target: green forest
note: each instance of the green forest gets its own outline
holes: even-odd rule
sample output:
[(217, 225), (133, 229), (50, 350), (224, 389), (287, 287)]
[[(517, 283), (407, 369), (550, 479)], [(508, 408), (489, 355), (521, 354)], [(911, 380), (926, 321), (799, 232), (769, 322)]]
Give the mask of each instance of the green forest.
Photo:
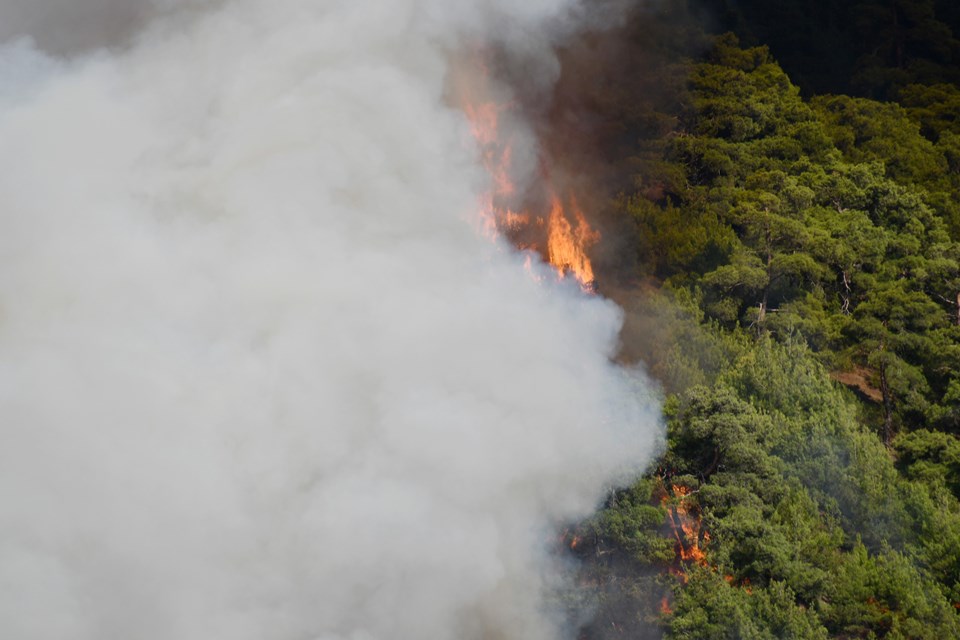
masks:
[(596, 617), (579, 632), (582, 639), (659, 638), (686, 640), (790, 638), (960, 638), (960, 6), (947, 0), (789, 1), (700, 1), (649, 4), (615, 34), (598, 34), (567, 49), (553, 120), (571, 123), (558, 139), (591, 141), (574, 171), (593, 170), (608, 202), (603, 215), (622, 242), (599, 258), (601, 291), (627, 309), (623, 361), (640, 362), (663, 389), (667, 428), (662, 456), (635, 485), (615, 492), (599, 514), (569, 530), (567, 544), (581, 561), (580, 583), (587, 586)]

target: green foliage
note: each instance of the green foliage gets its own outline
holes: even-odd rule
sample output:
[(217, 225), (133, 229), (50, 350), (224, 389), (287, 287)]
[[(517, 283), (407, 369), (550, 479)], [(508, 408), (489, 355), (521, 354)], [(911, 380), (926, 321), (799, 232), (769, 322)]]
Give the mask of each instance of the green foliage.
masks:
[(933, 143), (920, 134), (920, 124), (909, 117), (908, 112), (899, 105), (846, 96), (827, 96), (814, 98), (811, 104), (818, 112), (832, 141), (848, 160), (855, 163), (879, 159), (885, 162), (888, 176), (897, 181), (918, 184), (938, 181), (946, 169), (946, 162)]
[[(669, 527), (664, 526), (665, 513), (662, 487), (687, 487), (679, 494), (688, 514), (699, 517), (707, 564), (682, 563), (685, 580), (674, 585), (673, 611), (665, 620), (668, 638), (798, 638), (854, 637), (924, 638), (953, 637), (960, 632), (960, 620), (951, 603), (960, 600), (960, 503), (948, 488), (960, 478), (960, 447), (955, 437), (931, 432), (899, 436), (895, 443), (900, 456), (896, 466), (878, 437), (858, 427), (855, 400), (830, 380), (810, 350), (798, 339), (781, 344), (768, 334), (754, 340), (727, 341), (726, 332), (713, 328), (703, 332), (700, 344), (683, 343), (671, 352), (699, 349), (705, 339), (724, 343), (731, 360), (704, 384), (689, 387), (668, 400), (668, 449), (657, 472), (621, 494), (596, 518), (593, 531), (604, 543), (628, 552), (633, 560), (653, 569), (677, 565)], [(654, 594), (655, 572), (634, 571), (626, 581), (645, 585)], [(658, 534), (671, 545), (654, 543)]]
[(819, 625), (810, 611), (796, 604), (795, 595), (784, 583), (773, 582), (768, 588), (752, 590), (731, 586), (716, 573), (708, 570), (698, 569), (691, 572), (688, 583), (677, 599), (676, 610), (669, 623), (669, 637), (678, 640), (763, 640), (779, 638), (804, 639), (824, 639), (828, 637), (826, 630)]
[(932, 85), (911, 84), (901, 89), (897, 101), (905, 108), (912, 119), (920, 124), (921, 131), (926, 138), (935, 142), (939, 141), (946, 132), (960, 133), (960, 89), (956, 85), (939, 83)]
[[(625, 165), (642, 173), (627, 181), (635, 187), (617, 200), (616, 208), (638, 233), (636, 278), (654, 286), (620, 297), (626, 313), (624, 359), (641, 359), (667, 392), (668, 444), (656, 470), (614, 498), (585, 528), (596, 550), (590, 580), (603, 586), (598, 618), (638, 636), (656, 620), (666, 638), (960, 638), (960, 229), (960, 92), (954, 84), (918, 85), (918, 29), (934, 28), (941, 10), (926, 0), (898, 0), (893, 3), (865, 2), (859, 29), (875, 34), (891, 28), (903, 38), (903, 65), (891, 64), (898, 53), (880, 49), (857, 63), (859, 80), (900, 99), (900, 105), (838, 94), (805, 100), (765, 47), (741, 48), (733, 36), (722, 36), (687, 69), (687, 85), (674, 88), (675, 125), (640, 140)], [(930, 41), (930, 47), (943, 47), (951, 38)], [(594, 630), (589, 637), (621, 637)], [(826, 14), (845, 15), (824, 4)]]
[(617, 493), (615, 501), (610, 508), (604, 510), (585, 528), (590, 534), (607, 540), (626, 552), (636, 561), (652, 563), (669, 563), (674, 556), (673, 542), (659, 534), (667, 516), (666, 512), (662, 507), (651, 505), (654, 482), (648, 478), (637, 483), (632, 487)]
[(638, 250), (650, 272), (659, 277), (664, 278), (684, 272), (707, 270), (725, 262), (736, 241), (735, 234), (710, 211), (684, 211), (672, 205), (659, 206), (642, 197), (633, 197), (620, 204), (632, 218), (637, 228), (640, 245)]
[[(859, 372), (866, 397), (879, 397), (875, 427), (888, 443), (901, 429), (923, 426), (958, 429), (957, 410), (946, 394), (960, 363), (956, 347), (960, 269), (960, 247), (948, 230), (960, 231), (960, 210), (944, 147), (922, 136), (920, 123), (902, 106), (837, 95), (805, 102), (765, 48), (740, 49), (734, 39), (723, 36), (702, 63), (692, 66), (688, 86), (690, 110), (683, 115), (684, 135), (674, 136), (663, 147), (661, 166), (671, 166), (670, 198), (652, 201), (640, 194), (621, 200), (622, 210), (634, 220), (640, 239), (639, 252), (650, 273), (677, 286), (696, 287), (705, 313), (728, 328), (744, 326), (785, 339), (797, 333), (820, 353), (820, 361)], [(949, 114), (948, 107), (912, 88), (912, 105), (931, 104), (930, 112)], [(944, 137), (954, 135), (943, 122), (937, 121)]]
[(848, 637), (870, 637), (936, 639), (955, 636), (960, 628), (956, 614), (938, 586), (919, 570), (906, 557), (894, 551), (887, 551), (875, 556), (870, 555), (863, 545), (857, 544), (851, 553), (845, 556), (829, 594), (820, 608), (824, 623), (831, 632)]
[(906, 477), (923, 482), (936, 489), (947, 489), (960, 499), (960, 438), (951, 434), (926, 430), (918, 430), (911, 433), (900, 435), (894, 442), (894, 448), (897, 453), (899, 467)]

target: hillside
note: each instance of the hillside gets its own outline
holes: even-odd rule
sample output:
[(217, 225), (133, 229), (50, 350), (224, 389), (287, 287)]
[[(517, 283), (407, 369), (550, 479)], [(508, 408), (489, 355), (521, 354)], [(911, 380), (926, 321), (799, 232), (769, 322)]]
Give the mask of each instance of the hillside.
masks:
[[(623, 221), (630, 241), (604, 258), (606, 291), (627, 309), (623, 359), (644, 362), (666, 396), (668, 432), (664, 455), (639, 483), (610, 497), (605, 510), (570, 534), (567, 542), (583, 563), (581, 582), (590, 586), (599, 614), (582, 632), (583, 638), (960, 638), (960, 243), (960, 91), (953, 73), (955, 10), (929, 2), (892, 3), (913, 20), (903, 57), (864, 62), (857, 42), (834, 59), (823, 54), (823, 42), (802, 39), (823, 21), (854, 25), (841, 11), (876, 20), (884, 18), (865, 3), (817, 11), (804, 2), (806, 22), (792, 19), (797, 3), (743, 3), (711, 20), (690, 5), (641, 12), (612, 46), (601, 38), (568, 50), (568, 67), (590, 69), (591, 82), (561, 81), (556, 114), (590, 114), (579, 135), (594, 142), (594, 158), (610, 197), (605, 216)], [(862, 80), (882, 67), (897, 80), (866, 88)], [(803, 92), (771, 51), (779, 48), (805, 84)], [(934, 46), (925, 28), (944, 37), (944, 48), (927, 55), (918, 42)], [(731, 25), (756, 46), (745, 46), (734, 33), (709, 33)], [(849, 29), (823, 34), (844, 41)]]

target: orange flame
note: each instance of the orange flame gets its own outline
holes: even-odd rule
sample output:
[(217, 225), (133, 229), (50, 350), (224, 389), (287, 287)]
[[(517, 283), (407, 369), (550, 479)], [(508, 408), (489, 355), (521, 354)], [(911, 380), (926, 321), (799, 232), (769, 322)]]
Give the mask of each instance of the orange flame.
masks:
[[(680, 485), (672, 485), (672, 494), (679, 499), (676, 504), (670, 507), (668, 520), (676, 540), (675, 549), (680, 560), (697, 563), (702, 566), (707, 566), (706, 555), (702, 547), (702, 543), (708, 543), (710, 539), (709, 531), (702, 530), (702, 524), (698, 511), (690, 505), (687, 499), (690, 493), (690, 488)], [(669, 501), (669, 496), (664, 496), (663, 503)]]
[(670, 605), (669, 599), (666, 595), (661, 599), (660, 606), (660, 612), (664, 615), (672, 615), (673, 611)]
[(573, 210), (577, 225), (574, 229), (566, 215), (560, 199), (554, 198), (549, 219), (548, 252), (548, 260), (562, 276), (569, 272), (585, 287), (591, 287), (595, 279), (591, 263), (585, 252), (585, 248), (599, 241), (599, 234), (590, 228), (582, 212), (574, 203)]
[[(512, 165), (512, 140), (501, 131), (501, 116), (512, 107), (486, 99), (490, 89), (490, 72), (479, 55), (467, 63), (473, 73), (468, 81), (460, 83), (459, 91), (462, 108), (470, 123), (472, 134), (480, 148), (482, 161), (492, 180), (491, 192), (485, 195), (481, 203), (481, 216), (484, 233), (490, 237), (496, 237), (502, 233), (516, 237), (534, 228), (546, 228), (546, 237), (542, 246), (534, 246), (556, 270), (560, 278), (571, 276), (577, 280), (585, 291), (593, 292), (595, 278), (593, 268), (586, 251), (600, 240), (600, 234), (591, 228), (573, 196), (569, 197), (570, 213), (566, 210), (563, 199), (553, 195), (549, 215), (542, 215), (532, 211), (514, 211), (509, 204), (517, 200), (517, 188), (511, 177)], [(556, 194), (548, 178), (544, 177), (546, 192)]]

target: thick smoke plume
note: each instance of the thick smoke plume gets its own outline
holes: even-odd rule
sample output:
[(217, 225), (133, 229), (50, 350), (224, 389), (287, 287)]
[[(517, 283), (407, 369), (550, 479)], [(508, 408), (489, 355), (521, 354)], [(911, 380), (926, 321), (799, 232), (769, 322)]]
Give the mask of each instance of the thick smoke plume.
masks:
[(528, 277), (519, 254), (476, 233), (477, 199), (490, 186), (462, 113), (447, 105), (448, 61), (461, 41), (489, 38), (526, 45), (531, 60), (545, 55), (550, 33), (568, 32), (581, 9), (559, 0), (311, 0), (153, 2), (44, 0), (0, 5), (5, 39), (0, 54), (0, 637), (14, 639), (351, 639), (548, 638), (559, 633), (541, 596), (556, 577), (546, 550), (557, 523), (586, 516), (612, 485), (629, 480), (651, 454), (658, 417), (638, 376), (611, 366), (621, 317), (618, 308), (567, 283)]

